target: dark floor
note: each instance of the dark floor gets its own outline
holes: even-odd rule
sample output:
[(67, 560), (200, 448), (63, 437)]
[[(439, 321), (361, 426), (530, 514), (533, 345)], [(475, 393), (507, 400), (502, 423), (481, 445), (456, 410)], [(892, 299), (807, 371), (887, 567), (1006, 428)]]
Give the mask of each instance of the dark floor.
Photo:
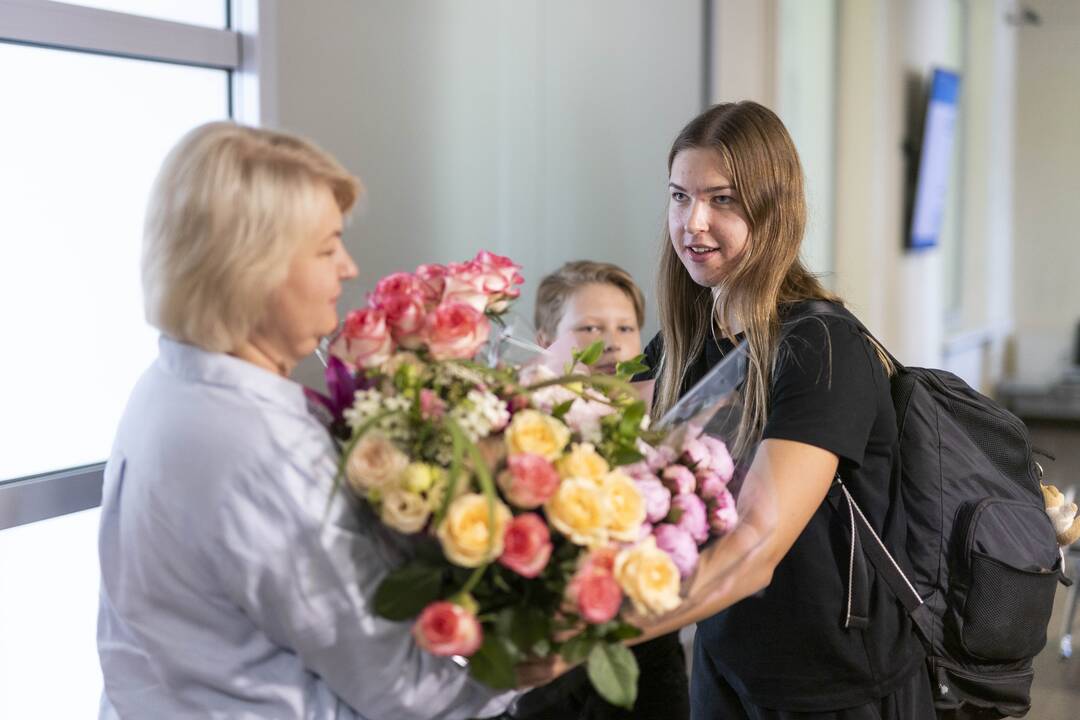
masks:
[(1080, 607), (1074, 615), (1074, 651), (1071, 660), (1060, 659), (1060, 642), (1066, 604), (1066, 591), (1061, 587), (1056, 600), (1054, 616), (1049, 627), (1047, 646), (1035, 661), (1035, 681), (1032, 694), (1033, 698), (1032, 708), (1027, 718), (1031, 720), (1078, 720), (1080, 716)]

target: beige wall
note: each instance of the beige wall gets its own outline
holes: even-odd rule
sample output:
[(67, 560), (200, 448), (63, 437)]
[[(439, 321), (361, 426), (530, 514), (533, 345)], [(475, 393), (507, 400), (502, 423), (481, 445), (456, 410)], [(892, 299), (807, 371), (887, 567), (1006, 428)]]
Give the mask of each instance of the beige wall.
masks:
[(1018, 379), (1030, 382), (1054, 381), (1069, 363), (1074, 330), (1080, 315), (1080, 223), (1077, 219), (1080, 155), (1080, 3), (1070, 0), (1028, 0), (1024, 4), (1039, 12), (1043, 22), (1037, 26), (1021, 26), (1017, 31), (1017, 70), (1015, 207), (1014, 220), (1015, 251), (1013, 255), (1016, 321), (1015, 368)]
[[(540, 276), (567, 260), (584, 257), (620, 262), (644, 285), (651, 304), (657, 247), (664, 217), (667, 149), (680, 127), (699, 111), (703, 85), (700, 0), (514, 0), (322, 0), (316, 3), (280, 2), (277, 9), (277, 125), (313, 137), (363, 178), (368, 189), (366, 205), (346, 234), (362, 273), (342, 305), (357, 305), (379, 276), (423, 263), (466, 259), (483, 247), (505, 254), (525, 265), (527, 284), (520, 310), (531, 318), (532, 292)], [(319, 369), (308, 363), (298, 373), (305, 382), (316, 382)]]

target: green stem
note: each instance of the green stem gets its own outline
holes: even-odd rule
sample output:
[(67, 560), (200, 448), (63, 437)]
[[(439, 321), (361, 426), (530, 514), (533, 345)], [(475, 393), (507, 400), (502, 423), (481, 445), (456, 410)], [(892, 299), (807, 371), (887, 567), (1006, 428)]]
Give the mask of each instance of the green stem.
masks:
[(459, 594), (467, 595), (474, 589), (479, 582), (487, 568), (489, 567), (489, 563), (485, 563), (476, 568), (470, 576), (461, 590)]

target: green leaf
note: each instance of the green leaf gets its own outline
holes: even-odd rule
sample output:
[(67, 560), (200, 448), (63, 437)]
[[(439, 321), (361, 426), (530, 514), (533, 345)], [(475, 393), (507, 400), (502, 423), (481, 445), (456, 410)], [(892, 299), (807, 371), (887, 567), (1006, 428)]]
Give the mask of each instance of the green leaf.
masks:
[(562, 644), (560, 654), (565, 661), (572, 665), (583, 661), (588, 657), (596, 644), (596, 640), (583, 633), (571, 638)]
[(617, 466), (630, 465), (640, 461), (645, 458), (640, 452), (633, 448), (623, 446), (615, 449), (611, 459), (613, 465)]
[(490, 687), (497, 689), (509, 689), (516, 686), (516, 678), (514, 670), (514, 660), (505, 643), (495, 632), (485, 632), (484, 641), (479, 650), (469, 658), (469, 671), (472, 676)]
[(600, 358), (603, 353), (604, 347), (604, 342), (599, 340), (591, 344), (580, 352), (573, 354), (577, 361), (587, 366), (595, 364)]
[(639, 400), (628, 405), (622, 412), (622, 422), (635, 428), (640, 427), (641, 422), (645, 415), (647, 410), (644, 402)]
[(636, 699), (639, 670), (636, 660), (630, 650), (620, 643), (597, 643), (588, 655), (587, 673), (590, 680), (600, 695), (611, 704), (628, 709), (632, 708)]
[(615, 627), (606, 634), (605, 639), (613, 641), (622, 641), (638, 637), (642, 634), (642, 630), (634, 625), (624, 622), (617, 622)]
[(577, 398), (574, 398), (558, 404), (553, 408), (552, 413), (553, 417), (560, 420), (564, 417)]
[(438, 598), (442, 583), (442, 573), (439, 568), (425, 563), (410, 563), (389, 574), (378, 587), (375, 596), (374, 608), (377, 615), (393, 621), (401, 621), (417, 616), (424, 607)]
[(645, 357), (643, 353), (629, 360), (616, 363), (616, 373), (619, 377), (629, 379), (640, 373), (650, 370), (650, 366), (644, 362)]

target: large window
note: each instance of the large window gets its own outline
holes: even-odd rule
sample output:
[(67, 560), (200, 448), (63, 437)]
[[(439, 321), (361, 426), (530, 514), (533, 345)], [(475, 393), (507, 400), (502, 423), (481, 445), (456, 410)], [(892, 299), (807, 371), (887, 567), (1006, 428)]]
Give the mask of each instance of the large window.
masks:
[(141, 231), (148, 190), (167, 150), (188, 130), (206, 121), (229, 118), (238, 106), (246, 109), (245, 122), (257, 122), (251, 59), (255, 36), (235, 31), (237, 18), (244, 18), (245, 31), (253, 30), (259, 0), (0, 0), (0, 66), (4, 101), (0, 121), (0, 322), (5, 338), (0, 397), (0, 717), (94, 718), (102, 685), (95, 646), (98, 577), (96, 530), (102, 466), (131, 386), (156, 354), (156, 332), (144, 322), (139, 277)]
[(0, 114), (0, 142), (4, 145), (0, 167), (0, 196), (6, 200), (0, 218), (0, 311), (8, 347), (0, 380), (0, 433), (5, 449), (0, 455), (0, 479), (9, 479), (103, 461), (131, 385), (156, 353), (156, 333), (143, 322), (138, 268), (142, 218), (148, 189), (165, 152), (186, 130), (205, 121), (229, 117), (228, 71), (0, 43), (0, 68), (18, 68), (18, 72), (5, 72), (5, 112)]

